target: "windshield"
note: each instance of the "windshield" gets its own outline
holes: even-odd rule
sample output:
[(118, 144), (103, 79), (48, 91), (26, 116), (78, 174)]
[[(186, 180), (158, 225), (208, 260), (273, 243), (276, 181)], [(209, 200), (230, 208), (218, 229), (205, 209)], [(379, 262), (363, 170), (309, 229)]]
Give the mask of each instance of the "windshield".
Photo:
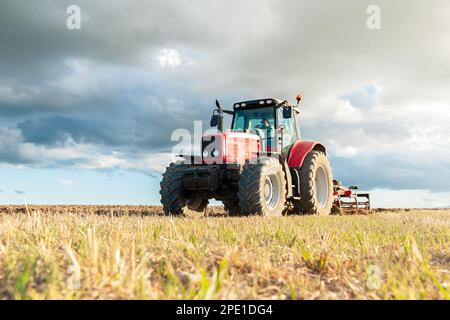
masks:
[(274, 134), (275, 122), (275, 114), (274, 110), (271, 106), (270, 108), (256, 108), (241, 110), (236, 110), (233, 123), (232, 131), (241, 131), (248, 130), (253, 131), (258, 131), (262, 130), (267, 131), (267, 136), (272, 138)]

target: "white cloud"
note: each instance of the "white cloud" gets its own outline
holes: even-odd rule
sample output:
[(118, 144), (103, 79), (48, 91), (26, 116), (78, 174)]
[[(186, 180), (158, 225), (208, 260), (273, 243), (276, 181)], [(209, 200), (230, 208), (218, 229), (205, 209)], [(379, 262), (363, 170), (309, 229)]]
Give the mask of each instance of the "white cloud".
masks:
[(344, 125), (349, 124), (360, 124), (363, 119), (362, 112), (355, 107), (351, 105), (350, 101), (346, 100), (338, 100), (335, 105), (336, 109), (334, 116), (334, 119), (335, 123)]
[(341, 157), (346, 158), (352, 158), (357, 156), (363, 152), (363, 149), (353, 146), (350, 145), (346, 146), (331, 144), (332, 145), (328, 145), (330, 151), (333, 156)]
[(163, 49), (157, 57), (158, 64), (162, 67), (169, 67), (173, 69), (177, 68), (183, 61), (184, 59), (181, 55), (179, 51), (175, 49)]

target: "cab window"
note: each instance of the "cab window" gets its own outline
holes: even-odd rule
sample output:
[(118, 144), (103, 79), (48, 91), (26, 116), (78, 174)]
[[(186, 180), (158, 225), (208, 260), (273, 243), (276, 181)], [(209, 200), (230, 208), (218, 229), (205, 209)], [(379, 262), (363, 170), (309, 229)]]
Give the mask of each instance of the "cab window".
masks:
[(266, 131), (269, 138), (273, 137), (275, 133), (275, 125), (274, 112), (273, 108), (254, 108), (250, 109), (236, 110), (233, 126), (233, 131), (240, 131), (253, 130), (257, 131), (262, 130)]
[(293, 144), (299, 139), (295, 122), (294, 117), (295, 112), (292, 113), (292, 117), (290, 118), (284, 118), (283, 115), (282, 108), (278, 109), (278, 116), (280, 123), (281, 126), (282, 124), (285, 128), (283, 132), (283, 146), (284, 148), (289, 147)]

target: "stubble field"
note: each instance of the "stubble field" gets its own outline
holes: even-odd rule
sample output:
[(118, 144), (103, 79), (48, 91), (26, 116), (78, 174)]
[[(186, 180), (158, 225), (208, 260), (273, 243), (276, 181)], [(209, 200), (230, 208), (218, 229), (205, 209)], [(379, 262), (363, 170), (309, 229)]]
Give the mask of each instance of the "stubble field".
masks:
[(203, 218), (172, 218), (161, 216), (161, 207), (145, 206), (29, 206), (0, 206), (0, 299), (283, 299), (450, 299), (450, 210), (376, 210), (368, 215), (330, 216), (292, 216), (276, 218), (247, 217), (241, 218), (224, 217), (221, 207), (210, 208), (210, 216)]

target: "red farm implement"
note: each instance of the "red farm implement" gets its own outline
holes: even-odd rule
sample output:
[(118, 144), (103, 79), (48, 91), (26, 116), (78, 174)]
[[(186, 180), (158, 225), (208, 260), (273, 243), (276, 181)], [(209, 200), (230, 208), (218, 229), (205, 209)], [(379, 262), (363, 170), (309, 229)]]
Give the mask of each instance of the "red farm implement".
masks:
[(359, 193), (357, 186), (344, 187), (339, 180), (333, 180), (333, 189), (334, 201), (332, 211), (334, 214), (351, 213), (355, 213), (370, 212), (371, 209), (370, 204), (370, 193)]

